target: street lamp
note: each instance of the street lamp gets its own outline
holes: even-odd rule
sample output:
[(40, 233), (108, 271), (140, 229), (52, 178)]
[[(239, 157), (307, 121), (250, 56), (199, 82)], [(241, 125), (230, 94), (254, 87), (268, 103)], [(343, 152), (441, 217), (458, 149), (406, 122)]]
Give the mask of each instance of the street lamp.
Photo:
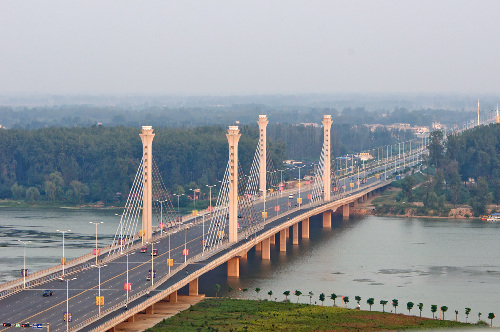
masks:
[[(108, 265), (95, 265), (93, 266), (98, 268), (98, 301), (96, 301), (98, 304), (98, 315), (100, 318), (101, 312), (101, 273), (100, 271), (101, 267), (104, 267)], [(127, 278), (128, 276), (128, 267), (127, 269)]]
[(280, 184), (279, 188), (280, 192), (280, 195), (281, 197), (284, 190), (283, 179), (283, 173), (284, 169), (280, 170), (276, 170), (280, 172)]
[(120, 238), (119, 242), (120, 246), (120, 253), (123, 253), (123, 226), (122, 222), (123, 214), (120, 215), (120, 214), (115, 213), (115, 216), (119, 216), (120, 218)]
[(190, 225), (194, 224), (192, 223), (188, 223), (190, 224), (186, 225), (185, 230), (185, 243), (184, 248), (185, 264), (187, 261), (187, 230), (189, 229)]
[(193, 191), (194, 209), (195, 211), (196, 209), (196, 190), (198, 189), (188, 189), (191, 190)]
[(212, 209), (211, 202), (211, 197), (212, 199), (211, 193), (212, 187), (216, 187), (216, 185), (211, 185), (213, 186), (207, 185), (205, 186), (209, 187), (209, 199), (210, 213), (212, 213), (213, 207)]
[(160, 203), (161, 209), (160, 223), (161, 235), (162, 237), (163, 231), (163, 227), (164, 225), (162, 215), (162, 204), (163, 202), (167, 202), (167, 200), (162, 201), (156, 200), (156, 201)]
[(69, 281), (77, 279), (76, 277), (71, 279), (66, 279), (67, 287), (67, 291), (66, 308), (66, 324), (67, 332), (69, 332)]
[(186, 194), (172, 194), (177, 197), (178, 203), (178, 218), (179, 230), (180, 228), (181, 219), (180, 216), (180, 197)]
[(27, 241), (17, 240), (20, 242), (24, 244), (24, 257), (23, 274), (22, 272), (23, 278), (23, 288), (25, 288), (26, 278), (26, 247), (27, 243), (31, 243), (33, 241)]
[[(126, 303), (125, 308), (129, 307), (128, 306), (129, 296), (129, 254), (127, 251), (126, 256), (126, 293)], [(131, 255), (135, 254), (136, 253), (131, 253)], [(124, 254), (123, 252), (122, 254)]]
[(96, 263), (95, 262), (96, 266), (98, 264), (97, 262), (98, 256), (97, 239), (97, 227), (99, 224), (103, 224), (103, 222), (89, 222), (90, 224), (94, 224), (96, 229), (96, 234), (95, 249)]
[(59, 232), (63, 234), (63, 257), (61, 261), (63, 267), (62, 270), (62, 275), (64, 278), (65, 267), (66, 263), (65, 254), (65, 234), (66, 232), (70, 232), (72, 230), (67, 230), (63, 231), (61, 230), (57, 230), (55, 231)]
[(299, 210), (301, 206), (301, 178), (300, 174), (301, 168), (305, 167), (307, 165), (302, 165), (304, 166), (297, 166), (297, 167), (299, 171)]

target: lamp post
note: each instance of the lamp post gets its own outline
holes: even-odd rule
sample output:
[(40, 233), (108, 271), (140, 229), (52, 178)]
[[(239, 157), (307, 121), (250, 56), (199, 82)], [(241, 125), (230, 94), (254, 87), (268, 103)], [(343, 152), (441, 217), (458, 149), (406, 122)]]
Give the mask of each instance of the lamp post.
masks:
[(196, 189), (188, 189), (191, 190), (193, 191), (194, 209), (195, 211), (196, 209)]
[(280, 191), (280, 195), (281, 197), (284, 190), (283, 177), (283, 173), (284, 169), (280, 170), (276, 170), (280, 172), (280, 184), (279, 188), (281, 189)]
[(297, 167), (299, 171), (299, 194), (298, 192), (299, 196), (299, 210), (301, 206), (301, 178), (300, 171), (301, 173), (301, 168), (305, 167), (307, 165), (302, 165), (304, 166)]
[[(100, 305), (101, 299), (101, 273), (100, 271), (101, 267), (104, 267), (108, 265), (96, 265), (94, 266), (98, 268), (98, 301), (96, 301), (98, 304), (98, 315), (100, 318), (101, 312), (101, 303)], [(128, 265), (127, 267), (127, 280), (128, 278)], [(127, 260), (127, 265), (128, 263), (128, 259)], [(127, 257), (128, 258), (128, 254)]]
[(169, 243), (168, 253), (169, 265), (168, 263), (169, 271), (169, 275), (171, 272), (170, 260), (171, 258), (170, 259), (171, 251), (171, 232), (169, 232), (169, 240), (168, 244)]
[[(129, 254), (127, 251), (126, 256), (126, 303), (125, 308), (129, 307), (128, 306), (129, 296)], [(130, 254), (133, 255), (134, 253)], [(123, 252), (122, 254), (124, 254)]]
[(122, 222), (123, 214), (120, 215), (120, 214), (115, 213), (115, 216), (119, 216), (120, 218), (120, 243), (119, 241), (120, 247), (120, 253), (123, 253), (123, 226)]
[(26, 247), (27, 243), (31, 243), (33, 241), (27, 241), (17, 240), (20, 242), (24, 244), (24, 256), (23, 273), (23, 288), (27, 288), (25, 287), (26, 281)]
[(66, 279), (67, 287), (67, 291), (66, 308), (66, 324), (67, 332), (69, 332), (69, 281), (77, 279), (76, 277), (71, 279)]
[(161, 210), (160, 217), (160, 222), (161, 236), (162, 238), (163, 232), (163, 227), (164, 225), (162, 215), (162, 204), (163, 202), (167, 202), (167, 200), (162, 201), (156, 200), (156, 201), (160, 203), (161, 208), (159, 209)]
[(96, 229), (96, 233), (95, 250), (95, 254), (96, 258), (95, 263), (97, 265), (98, 256), (97, 239), (97, 227), (99, 224), (103, 224), (103, 222), (89, 222), (90, 224), (94, 224)]
[(212, 211), (213, 209), (211, 205), (211, 197), (212, 199), (211, 193), (212, 187), (216, 187), (216, 185), (211, 185), (213, 186), (207, 185), (205, 186), (209, 187), (209, 202), (210, 210), (210, 214), (212, 214)]
[(185, 230), (185, 243), (184, 248), (185, 264), (187, 261), (187, 230), (188, 230), (190, 225), (192, 225), (192, 223), (188, 223), (190, 224), (186, 225)]
[(65, 255), (65, 234), (66, 232), (70, 232), (72, 230), (63, 230), (65, 231), (59, 230), (55, 230), (58, 232), (62, 233), (63, 235), (63, 243), (62, 241), (63, 247), (63, 257), (61, 261), (63, 267), (62, 271), (62, 275), (64, 278), (65, 266), (66, 262)]
[(179, 230), (180, 228), (181, 221), (180, 216), (180, 197), (186, 194), (172, 194), (177, 197), (178, 203), (178, 218)]

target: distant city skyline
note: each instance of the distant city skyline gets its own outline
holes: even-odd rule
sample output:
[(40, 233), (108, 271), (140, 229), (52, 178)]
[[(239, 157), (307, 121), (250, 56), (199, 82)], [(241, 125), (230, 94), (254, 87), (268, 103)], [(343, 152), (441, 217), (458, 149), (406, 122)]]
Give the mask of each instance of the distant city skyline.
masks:
[(22, 94), (89, 95), (239, 95), (367, 93), (439, 94), (500, 95), (500, 72), (497, 18), (500, 8), (499, 1), (296, 1), (237, 1), (223, 0), (210, 2), (186, 0), (181, 2), (152, 0), (147, 2), (121, 1), (80, 1), (72, 2), (51, 0), (35, 2), (21, 0), (0, 2), (0, 95)]

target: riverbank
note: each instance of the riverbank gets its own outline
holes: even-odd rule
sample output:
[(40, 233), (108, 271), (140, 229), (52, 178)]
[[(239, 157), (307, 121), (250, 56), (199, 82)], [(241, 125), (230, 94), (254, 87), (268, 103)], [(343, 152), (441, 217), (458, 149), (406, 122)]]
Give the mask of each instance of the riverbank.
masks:
[(425, 329), (470, 327), (474, 325), (461, 322), (423, 318), (411, 315), (395, 314), (385, 312), (358, 310), (328, 306), (301, 304), (263, 300), (240, 300), (225, 298), (207, 298), (186, 310), (170, 318), (145, 331), (153, 332), (174, 331), (301, 331), (328, 330), (347, 331), (351, 330), (374, 331), (414, 329)]

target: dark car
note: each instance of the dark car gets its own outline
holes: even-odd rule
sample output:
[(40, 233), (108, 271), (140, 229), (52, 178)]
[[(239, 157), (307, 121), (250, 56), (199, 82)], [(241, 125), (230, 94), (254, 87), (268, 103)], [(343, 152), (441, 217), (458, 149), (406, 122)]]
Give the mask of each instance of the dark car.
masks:
[(45, 290), (42, 295), (44, 296), (42, 297), (46, 297), (54, 295), (52, 294), (54, 293), (50, 290)]

